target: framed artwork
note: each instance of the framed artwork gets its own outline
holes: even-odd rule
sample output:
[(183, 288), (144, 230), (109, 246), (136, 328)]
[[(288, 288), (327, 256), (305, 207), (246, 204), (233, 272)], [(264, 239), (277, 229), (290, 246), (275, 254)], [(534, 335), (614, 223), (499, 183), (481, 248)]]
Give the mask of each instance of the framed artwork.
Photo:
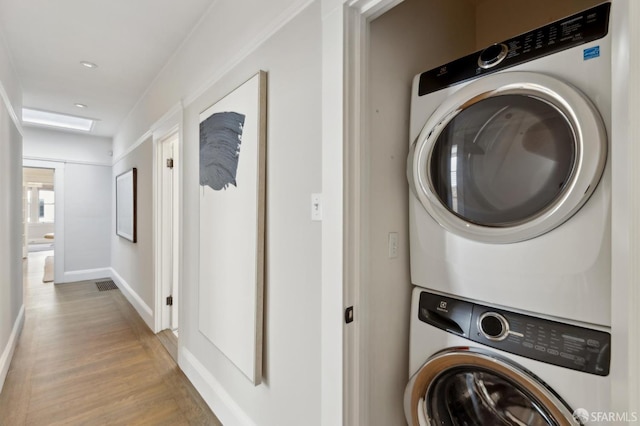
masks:
[(137, 243), (137, 168), (132, 168), (116, 177), (116, 234), (134, 243)]
[(266, 90), (266, 73), (261, 71), (201, 113), (199, 119), (200, 248), (199, 295), (199, 330), (250, 380), (257, 386), (262, 381), (262, 350), (265, 222)]

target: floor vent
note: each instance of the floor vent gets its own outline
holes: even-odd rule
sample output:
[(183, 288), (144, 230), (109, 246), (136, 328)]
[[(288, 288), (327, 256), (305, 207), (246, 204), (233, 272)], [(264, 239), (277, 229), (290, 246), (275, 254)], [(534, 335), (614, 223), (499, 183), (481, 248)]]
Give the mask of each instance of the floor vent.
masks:
[(113, 280), (106, 280), (104, 281), (96, 281), (96, 285), (99, 291), (105, 291), (118, 289), (117, 285), (115, 284)]

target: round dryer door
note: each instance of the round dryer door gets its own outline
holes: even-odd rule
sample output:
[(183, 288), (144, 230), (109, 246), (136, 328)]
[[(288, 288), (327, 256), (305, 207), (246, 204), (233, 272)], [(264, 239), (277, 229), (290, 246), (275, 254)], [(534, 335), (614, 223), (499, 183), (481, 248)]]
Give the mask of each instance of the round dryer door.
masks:
[(596, 187), (603, 173), (607, 154), (607, 140), (605, 126), (598, 112), (588, 98), (572, 86), (545, 75), (526, 72), (505, 72), (481, 78), (463, 87), (448, 98), (429, 119), (411, 149), (408, 164), (408, 179), (414, 193), (429, 214), (445, 229), (467, 238), (490, 243), (510, 243), (530, 239), (549, 231), (566, 221), (585, 203)]
[(552, 425), (559, 426), (580, 424), (573, 416), (569, 407), (551, 390), (540, 380), (531, 373), (515, 364), (480, 349), (462, 347), (448, 349), (433, 355), (410, 380), (405, 392), (404, 405), (408, 426), (456, 425), (526, 425), (533, 426)]

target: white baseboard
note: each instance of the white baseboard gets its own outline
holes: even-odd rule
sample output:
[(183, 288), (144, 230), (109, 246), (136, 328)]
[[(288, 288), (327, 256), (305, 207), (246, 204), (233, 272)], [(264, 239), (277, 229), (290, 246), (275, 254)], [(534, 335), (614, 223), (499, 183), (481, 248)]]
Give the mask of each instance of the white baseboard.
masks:
[(10, 336), (6, 346), (0, 358), (0, 392), (1, 392), (5, 381), (16, 346), (24, 324), (25, 314), (25, 307), (22, 305), (15, 322)]
[(219, 420), (226, 426), (256, 426), (256, 424), (241, 408), (232, 398), (215, 378), (196, 358), (192, 353), (182, 346), (179, 352), (179, 365), (182, 370), (189, 379)]
[(131, 287), (113, 268), (109, 268), (109, 275), (114, 281), (123, 294), (142, 318), (150, 329), (154, 331), (154, 320), (153, 311)]
[(62, 283), (77, 282), (79, 281), (94, 280), (102, 278), (111, 278), (111, 268), (107, 267), (105, 268), (101, 268), (84, 270), (68, 271), (64, 272)]

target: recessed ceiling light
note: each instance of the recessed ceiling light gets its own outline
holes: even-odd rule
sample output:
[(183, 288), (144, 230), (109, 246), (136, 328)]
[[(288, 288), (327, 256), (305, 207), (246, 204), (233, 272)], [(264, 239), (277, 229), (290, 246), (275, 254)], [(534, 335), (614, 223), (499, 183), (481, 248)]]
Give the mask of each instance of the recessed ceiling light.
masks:
[(97, 64), (91, 62), (85, 61), (81, 61), (80, 64), (85, 67), (88, 68), (96, 68), (98, 67)]
[(87, 105), (80, 103), (74, 103), (74, 106), (78, 107), (76, 108), (80, 108), (82, 109), (87, 108)]
[(45, 111), (38, 110), (27, 108), (22, 108), (22, 117), (23, 123), (28, 124), (52, 127), (73, 130), (78, 130), (88, 132), (92, 130), (96, 120), (87, 118)]

